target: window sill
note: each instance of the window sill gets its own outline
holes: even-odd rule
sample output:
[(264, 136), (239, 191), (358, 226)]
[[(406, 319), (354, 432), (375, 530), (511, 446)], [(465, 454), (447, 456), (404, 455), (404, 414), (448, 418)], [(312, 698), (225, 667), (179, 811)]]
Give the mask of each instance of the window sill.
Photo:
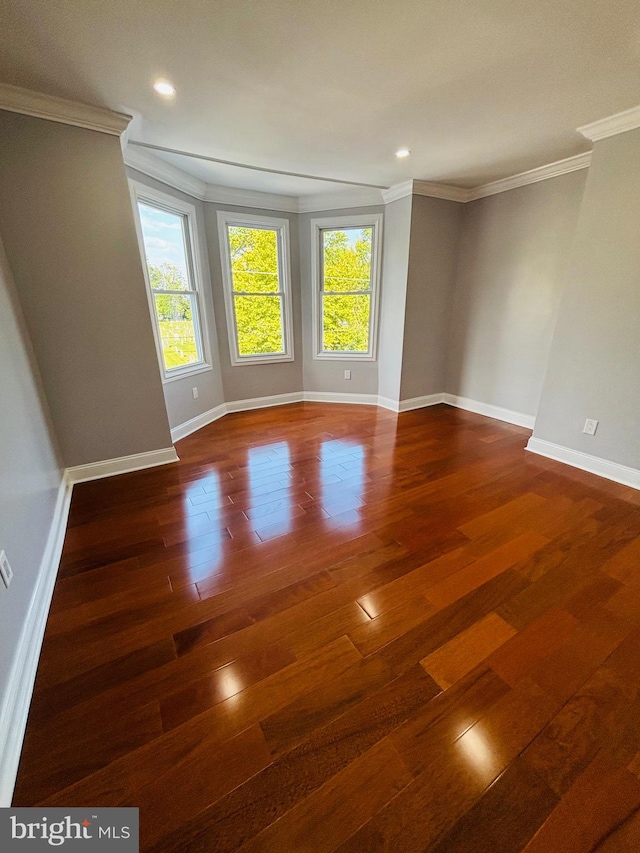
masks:
[(243, 366), (247, 365), (252, 366), (263, 364), (271, 364), (278, 363), (293, 362), (295, 359), (293, 355), (283, 355), (266, 356), (262, 357), (258, 356), (250, 356), (239, 358), (232, 357), (231, 362), (233, 367)]
[(344, 352), (337, 352), (335, 353), (318, 353), (314, 354), (313, 359), (323, 361), (349, 361), (372, 362), (377, 361), (377, 356), (369, 353), (361, 353), (363, 354)]
[(206, 363), (200, 363), (189, 368), (180, 369), (180, 372), (173, 373), (164, 375), (162, 380), (164, 385), (182, 379), (213, 370), (213, 366)]

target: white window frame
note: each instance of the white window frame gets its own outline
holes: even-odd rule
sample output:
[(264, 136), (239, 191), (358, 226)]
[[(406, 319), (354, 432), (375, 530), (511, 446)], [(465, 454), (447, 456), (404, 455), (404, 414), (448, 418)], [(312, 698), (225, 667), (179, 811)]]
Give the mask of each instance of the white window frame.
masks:
[[(225, 211), (218, 211), (217, 215), (224, 295), (231, 365), (235, 366), (294, 361), (294, 354), (291, 285), (289, 219)], [(276, 231), (278, 243), (278, 272), (282, 311), (284, 352), (275, 354), (255, 354), (243, 356), (239, 351), (228, 235), (228, 226), (256, 228)]]
[[(382, 243), (383, 213), (372, 213), (367, 215), (339, 216), (311, 220), (311, 272), (313, 292), (312, 307), (313, 331), (313, 356), (314, 360), (343, 361), (376, 361), (378, 337)], [(323, 283), (323, 270), (322, 231), (327, 230), (339, 230), (349, 228), (365, 228), (372, 227), (372, 268), (370, 297), (369, 348), (367, 352), (338, 351), (326, 351), (322, 349), (322, 334), (323, 312), (322, 305)]]
[[(137, 181), (129, 180), (137, 236), (140, 250), (155, 343), (160, 371), (163, 383), (168, 383), (190, 376), (212, 370), (211, 351), (206, 311), (203, 296), (205, 278), (203, 271), (206, 267), (198, 234), (196, 206), (159, 190), (150, 188)], [(195, 294), (196, 314), (194, 326), (198, 346), (202, 356), (201, 360), (181, 367), (166, 368), (164, 362), (161, 336), (156, 311), (154, 294), (158, 292), (152, 289), (149, 275), (138, 203), (146, 204), (186, 218), (187, 226), (187, 238), (186, 253), (190, 271), (193, 289), (186, 292)]]

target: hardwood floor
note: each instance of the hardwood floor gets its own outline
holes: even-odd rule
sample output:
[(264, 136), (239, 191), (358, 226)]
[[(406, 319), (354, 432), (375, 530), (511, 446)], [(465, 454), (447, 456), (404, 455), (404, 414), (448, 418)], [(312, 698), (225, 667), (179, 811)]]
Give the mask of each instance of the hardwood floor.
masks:
[(528, 431), (441, 405), (399, 415), (371, 407), (300, 404), (228, 416), (178, 443), (180, 463), (77, 486), (39, 670), (14, 805), (139, 806), (143, 850), (158, 853), (226, 851), (394, 851), (571, 853), (640, 849), (640, 493), (524, 452)]

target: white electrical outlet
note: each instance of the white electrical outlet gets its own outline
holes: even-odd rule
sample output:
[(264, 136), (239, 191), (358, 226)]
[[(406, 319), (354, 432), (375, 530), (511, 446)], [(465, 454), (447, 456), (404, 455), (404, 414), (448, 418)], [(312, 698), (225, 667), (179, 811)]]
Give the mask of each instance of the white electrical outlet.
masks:
[(344, 379), (347, 380), (351, 380), (351, 370), (347, 369), (345, 369), (344, 372)]
[(13, 577), (13, 572), (4, 551), (0, 551), (0, 574), (4, 583), (7, 588), (9, 587)]
[(197, 387), (193, 387), (192, 389), (193, 399), (198, 399), (199, 397), (199, 392)]
[(583, 429), (583, 433), (589, 435), (595, 435), (597, 428), (598, 424), (598, 420), (591, 419), (587, 419)]

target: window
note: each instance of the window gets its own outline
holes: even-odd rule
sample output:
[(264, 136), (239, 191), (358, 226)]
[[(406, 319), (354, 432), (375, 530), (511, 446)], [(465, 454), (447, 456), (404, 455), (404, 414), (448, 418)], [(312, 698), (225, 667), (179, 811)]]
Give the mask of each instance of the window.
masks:
[(312, 220), (312, 255), (314, 290), (314, 335), (315, 357), (321, 359), (345, 359), (374, 360), (376, 354), (377, 308), (379, 287), (381, 231), (382, 215), (375, 215)]
[(218, 212), (218, 221), (231, 359), (233, 365), (286, 361), (293, 360), (289, 259), (289, 220)]
[(201, 321), (200, 298), (200, 267), (195, 238), (195, 208), (170, 196), (152, 191), (141, 185), (134, 185), (135, 206), (141, 246), (144, 258), (149, 299), (160, 363), (166, 381), (208, 369), (208, 345)]

